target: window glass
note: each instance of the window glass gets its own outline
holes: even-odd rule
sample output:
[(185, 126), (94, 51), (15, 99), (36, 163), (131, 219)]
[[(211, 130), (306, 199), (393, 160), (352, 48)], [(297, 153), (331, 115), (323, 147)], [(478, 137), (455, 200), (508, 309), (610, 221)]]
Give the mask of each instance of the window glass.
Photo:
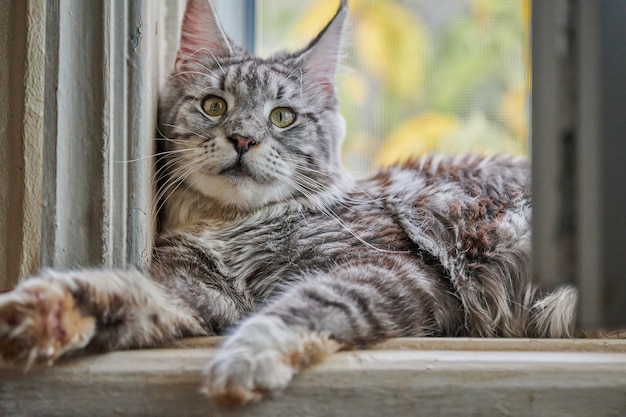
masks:
[[(347, 43), (344, 65), (338, 76), (342, 112), (347, 122), (348, 130), (344, 145), (344, 166), (356, 176), (362, 177), (385, 165), (434, 152), (458, 153), (466, 152), (526, 154), (528, 150), (530, 77), (528, 51), (530, 0), (350, 0), (351, 16), (350, 39)], [(266, 56), (280, 48), (301, 48), (325, 25), (338, 6), (338, 0), (256, 0), (256, 53)]]

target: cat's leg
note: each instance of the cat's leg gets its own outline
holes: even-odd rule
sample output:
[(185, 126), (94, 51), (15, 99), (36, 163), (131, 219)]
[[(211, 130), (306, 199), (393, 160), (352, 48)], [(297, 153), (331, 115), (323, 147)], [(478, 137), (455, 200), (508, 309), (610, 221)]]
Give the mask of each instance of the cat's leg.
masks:
[(440, 332), (438, 321), (449, 311), (447, 319), (461, 321), (461, 317), (455, 317), (454, 310), (461, 311), (451, 297), (434, 296), (444, 292), (426, 276), (427, 272), (396, 258), (391, 257), (369, 264), (358, 263), (338, 267), (326, 273), (309, 274), (293, 284), (264, 309), (242, 323), (225, 343), (208, 366), (203, 391), (221, 404), (232, 405), (258, 400), (265, 394), (283, 390), (297, 372), (324, 359), (328, 355), (342, 348), (370, 346), (387, 338), (399, 336), (436, 334)]
[(205, 373), (206, 378), (201, 391), (221, 405), (234, 406), (258, 400), (264, 395), (279, 391), (285, 388), (297, 372), (321, 361), (327, 356), (342, 348), (342, 344), (332, 338), (329, 332), (312, 331), (301, 325), (288, 324), (281, 318), (268, 312), (264, 312), (244, 321), (234, 334), (222, 345), (219, 351), (212, 359)]
[(23, 281), (13, 291), (0, 295), (0, 355), (7, 361), (20, 363), (45, 362), (51, 363), (66, 352), (88, 347), (96, 349), (115, 349), (132, 347), (149, 346), (188, 334), (206, 334), (205, 330), (192, 310), (176, 296), (139, 271), (81, 270), (61, 272), (52, 270), (44, 270), (37, 276)]

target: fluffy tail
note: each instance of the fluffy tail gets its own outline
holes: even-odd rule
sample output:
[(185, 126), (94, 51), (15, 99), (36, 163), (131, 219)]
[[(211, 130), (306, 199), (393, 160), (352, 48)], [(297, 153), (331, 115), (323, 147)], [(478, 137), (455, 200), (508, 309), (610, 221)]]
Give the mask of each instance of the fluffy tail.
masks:
[(575, 319), (577, 307), (578, 295), (577, 290), (567, 285), (556, 290), (537, 300), (532, 306), (532, 327), (537, 337), (564, 338), (570, 338), (575, 336)]

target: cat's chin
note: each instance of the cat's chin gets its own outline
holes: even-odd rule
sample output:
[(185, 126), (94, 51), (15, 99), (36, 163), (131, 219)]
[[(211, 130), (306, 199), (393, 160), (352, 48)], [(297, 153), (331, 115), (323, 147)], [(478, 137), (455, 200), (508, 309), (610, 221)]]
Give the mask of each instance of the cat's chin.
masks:
[(287, 200), (292, 197), (291, 190), (285, 185), (279, 182), (265, 183), (261, 183), (255, 180), (252, 174), (244, 168), (240, 168), (233, 166), (216, 175), (207, 175), (197, 174), (188, 182), (204, 196), (225, 206), (234, 207), (247, 211), (260, 208), (269, 204), (275, 203)]

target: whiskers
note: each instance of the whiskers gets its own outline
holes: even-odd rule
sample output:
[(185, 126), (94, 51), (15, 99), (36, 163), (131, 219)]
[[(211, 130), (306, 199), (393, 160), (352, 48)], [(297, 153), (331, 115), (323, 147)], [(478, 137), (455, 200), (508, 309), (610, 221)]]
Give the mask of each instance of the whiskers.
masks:
[[(184, 184), (188, 182), (188, 180), (197, 169), (198, 165), (202, 163), (202, 151), (198, 146), (197, 140), (186, 138), (181, 139), (179, 138), (167, 137), (157, 126), (157, 130), (161, 137), (157, 137), (157, 148), (170, 147), (174, 148), (155, 153), (155, 169), (153, 175), (153, 183), (158, 184), (156, 195), (153, 200), (153, 212), (155, 216), (159, 217), (164, 207), (180, 188)], [(207, 136), (183, 127), (172, 124), (163, 124), (163, 126), (187, 133), (201, 140), (210, 140)], [(193, 186), (193, 183), (187, 184), (187, 188)]]
[(190, 149), (179, 149), (175, 150), (172, 150), (157, 152), (151, 155), (139, 158), (123, 160), (116, 160), (113, 162), (122, 164), (129, 163), (133, 163), (140, 162), (148, 160), (153, 160), (153, 158), (157, 158), (188, 151)]
[[(299, 186), (304, 188), (311, 193), (335, 194), (339, 191), (333, 189), (329, 184), (336, 184), (338, 180), (343, 181), (340, 177), (346, 174), (342, 174), (332, 173), (308, 166), (293, 158), (285, 160), (294, 167), (293, 179)], [(357, 183), (352, 181), (347, 190), (340, 190), (341, 198), (335, 198), (334, 202), (348, 210), (354, 210), (357, 206), (362, 205), (379, 204), (383, 201), (382, 197), (372, 197), (369, 192), (370, 190), (361, 186)], [(290, 175), (284, 174), (285, 178)]]
[[(175, 130), (179, 130), (179, 131), (199, 138), (205, 141), (211, 140), (211, 138), (202, 133), (177, 125), (164, 123), (162, 126), (171, 128)], [(188, 139), (175, 139), (167, 138), (157, 126), (158, 133), (163, 137), (156, 139), (161, 140), (172, 143), (185, 144), (189, 144)]]
[[(369, 195), (366, 190), (359, 190), (359, 185), (353, 184), (352, 188), (364, 198), (358, 198), (353, 195), (347, 194), (344, 190), (333, 188), (337, 180), (330, 174), (325, 172), (301, 165), (292, 160), (291, 162), (296, 166), (296, 170), (292, 176), (285, 175), (284, 181), (292, 188), (301, 195), (316, 209), (322, 214), (336, 222), (346, 231), (361, 243), (369, 248), (382, 253), (406, 253), (403, 251), (396, 251), (380, 248), (370, 243), (351, 228), (337, 213), (332, 207), (332, 203), (349, 211), (355, 210), (360, 205), (382, 204), (383, 198), (381, 197), (375, 198)], [(310, 175), (305, 175), (304, 172), (320, 177), (325, 177), (329, 179), (330, 185), (315, 179)]]
[[(366, 189), (353, 182), (342, 173), (320, 169), (309, 162), (292, 155), (287, 157), (281, 154), (282, 163), (272, 165), (272, 181), (289, 193), (288, 199), (311, 208), (322, 215), (334, 221), (351, 236), (365, 246), (382, 253), (404, 253), (377, 247), (356, 231), (345, 215), (351, 213), (349, 217), (359, 217), (359, 207), (383, 207), (385, 198), (377, 194), (373, 195)], [(158, 138), (157, 140), (167, 143), (172, 149), (159, 152), (152, 156), (157, 158), (157, 167), (154, 173), (154, 179), (159, 185), (154, 201), (155, 206), (154, 215), (159, 215), (165, 206), (170, 206), (170, 201), (174, 198), (194, 199), (193, 195), (185, 192), (183, 197), (176, 197), (183, 186), (186, 190), (194, 189), (194, 183), (202, 179), (202, 175), (197, 175), (199, 167), (205, 163), (202, 148), (198, 146), (198, 140), (209, 139), (185, 128), (169, 125), (168, 126), (193, 135), (196, 140), (169, 138)], [(251, 201), (249, 207), (240, 206), (244, 212), (254, 205)], [(234, 183), (231, 187), (238, 187)], [(190, 201), (181, 201), (182, 204)]]
[(191, 176), (197, 172), (197, 168), (202, 162), (201, 156), (193, 152), (196, 148), (184, 149), (190, 153), (186, 155), (176, 155), (172, 157), (165, 158), (160, 161), (160, 165), (154, 174), (154, 178), (159, 184), (158, 190), (154, 200), (155, 208), (154, 213), (158, 216), (168, 202), (180, 188), (184, 184), (186, 184), (186, 190), (190, 189), (200, 177), (191, 182), (188, 181)]

